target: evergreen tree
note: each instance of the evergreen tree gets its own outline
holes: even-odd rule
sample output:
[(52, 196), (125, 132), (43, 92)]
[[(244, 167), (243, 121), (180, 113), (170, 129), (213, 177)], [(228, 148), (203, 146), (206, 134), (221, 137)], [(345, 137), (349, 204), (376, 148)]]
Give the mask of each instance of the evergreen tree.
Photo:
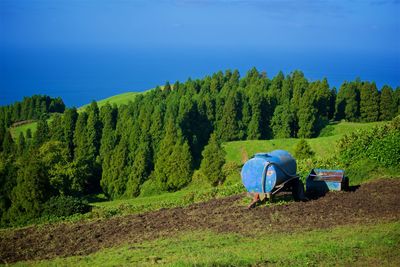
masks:
[(222, 141), (231, 141), (240, 139), (240, 130), (239, 128), (240, 114), (238, 113), (239, 109), (239, 95), (235, 93), (231, 93), (228, 97), (224, 106), (221, 119), (217, 124), (217, 134), (218, 138)]
[(43, 167), (47, 172), (47, 176), (49, 180), (49, 184), (57, 195), (58, 194), (65, 195), (73, 192), (72, 187), (74, 177), (75, 169), (71, 170), (68, 159), (69, 158), (67, 146), (63, 143), (57, 140), (53, 140), (44, 143), (38, 150), (38, 157)]
[(346, 120), (351, 121), (356, 121), (359, 119), (360, 113), (360, 91), (361, 83), (358, 81), (351, 83), (345, 92), (346, 103), (345, 110), (345, 116)]
[(247, 127), (247, 139), (250, 140), (257, 140), (261, 138), (262, 136), (262, 125), (261, 104), (262, 106), (261, 96), (257, 93), (255, 91), (255, 93), (251, 95), (249, 100), (251, 108), (251, 119)]
[(359, 116), (359, 92), (358, 88), (357, 83), (351, 82), (353, 83), (344, 82), (341, 86), (338, 93), (335, 108), (335, 116), (336, 120), (340, 120), (345, 119), (349, 121), (357, 121)]
[(88, 115), (86, 131), (86, 139), (88, 147), (87, 146), (88, 151), (87, 151), (91, 161), (94, 162), (99, 153), (101, 137), (102, 126), (99, 115), (99, 110), (96, 102), (94, 101), (93, 100), (87, 110)]
[(50, 124), (50, 136), (52, 140), (63, 141), (65, 140), (64, 135), (63, 127), (62, 116), (59, 114), (54, 114), (53, 119)]
[(26, 143), (24, 135), (22, 132), (20, 132), (17, 143), (17, 151), (18, 155), (22, 155), (23, 154), (26, 147)]
[(36, 155), (30, 155), (29, 159), (26, 159), (26, 164), (22, 167), (18, 173), (17, 184), (13, 189), (11, 195), (12, 205), (8, 213), (11, 221), (15, 222), (16, 224), (25, 222), (30, 219), (37, 217), (40, 215), (43, 203), (51, 196), (49, 188), (46, 169), (44, 167), (36, 157)]
[(386, 85), (382, 88), (381, 92), (380, 103), (380, 120), (384, 121), (388, 121), (395, 117), (396, 111), (396, 104), (393, 97), (393, 92), (392, 88)]
[(299, 130), (297, 136), (301, 138), (308, 138), (313, 137), (316, 133), (316, 128), (318, 120), (318, 111), (315, 105), (315, 90), (314, 92), (315, 87), (312, 87), (304, 93), (301, 99), (300, 105), (297, 116), (299, 121), (298, 120)]
[(0, 115), (0, 151), (2, 151), (2, 146), (3, 142), (6, 132), (6, 128), (4, 124), (4, 122), (1, 117)]
[(171, 157), (173, 150), (178, 138), (175, 126), (172, 118), (168, 118), (166, 126), (166, 133), (163, 139), (160, 144), (160, 147), (157, 154), (157, 159), (156, 159), (154, 172), (157, 181), (164, 190), (168, 190), (167, 185), (168, 179), (172, 173), (169, 172), (170, 168), (168, 165), (168, 159)]
[(225, 180), (225, 176), (222, 170), (222, 168), (225, 163), (225, 156), (226, 154), (220, 143), (218, 142), (215, 134), (212, 134), (207, 145), (204, 149), (202, 153), (202, 158), (200, 170), (213, 186), (217, 185), (221, 183)]
[(149, 177), (152, 166), (152, 157), (150, 145), (148, 141), (142, 141), (139, 146), (134, 155), (133, 163), (131, 167), (129, 168), (129, 172), (125, 195), (131, 197), (135, 197), (139, 195), (140, 191), (140, 187)]
[(76, 108), (66, 109), (65, 111), (62, 118), (63, 129), (63, 133), (64, 139), (68, 146), (68, 149), (70, 158), (74, 158), (74, 147), (75, 149), (74, 142), (74, 136), (75, 128), (78, 116), (78, 114)]
[(38, 122), (36, 132), (34, 133), (33, 142), (36, 147), (38, 147), (45, 142), (49, 140), (50, 136), (49, 126), (48, 125), (46, 120), (42, 117)]
[(81, 114), (80, 112), (76, 122), (76, 127), (74, 133), (74, 140), (73, 138), (74, 146), (74, 159), (77, 161), (84, 161), (86, 158), (87, 148), (86, 150), (87, 141), (86, 126), (88, 117), (86, 112), (82, 112)]
[[(155, 153), (153, 154), (155, 155), (159, 148), (160, 143), (163, 138), (164, 132), (164, 118), (163, 114), (165, 113), (165, 106), (162, 104), (160, 104), (155, 107), (153, 114), (151, 116), (150, 137), (151, 135), (152, 140), (151, 145), (152, 143), (152, 149)], [(156, 161), (154, 157), (153, 162)]]
[(31, 139), (32, 137), (32, 132), (30, 128), (28, 128), (26, 132), (26, 139)]
[(191, 181), (192, 171), (192, 157), (190, 152), (190, 148), (187, 142), (183, 142), (183, 140), (179, 140), (175, 145), (170, 156), (167, 160), (168, 170), (168, 176), (166, 185), (168, 191), (175, 191), (181, 189)]
[(104, 192), (108, 197), (113, 198), (117, 198), (123, 196), (126, 191), (126, 187), (128, 175), (129, 175), (127, 166), (128, 162), (129, 150), (128, 151), (129, 144), (127, 138), (123, 137), (113, 151), (111, 156), (110, 165), (108, 169), (104, 170), (105, 174), (104, 174), (101, 182), (102, 188)]
[(379, 94), (377, 89), (375, 83), (370, 83), (366, 82), (362, 85), (360, 93), (360, 113), (362, 121), (367, 122), (371, 122), (378, 121), (379, 117)]
[(2, 149), (5, 155), (13, 153), (14, 149), (14, 142), (11, 134), (9, 130), (7, 130), (5, 134), (4, 141), (3, 139)]
[(285, 105), (281, 105), (277, 106), (274, 112), (274, 114), (271, 121), (271, 125), (273, 133), (273, 137), (277, 139), (280, 138), (289, 138), (294, 136), (293, 127), (294, 121), (294, 117), (293, 113), (290, 109), (289, 103)]
[(100, 184), (103, 190), (106, 191), (107, 183), (108, 181), (112, 180), (113, 174), (110, 172), (111, 166), (112, 153), (115, 148), (117, 140), (116, 136), (115, 131), (117, 116), (117, 107), (113, 108), (108, 103), (102, 107), (100, 111), (102, 123), (104, 126), (102, 132), (101, 145), (99, 154), (101, 159), (102, 169), (102, 177), (100, 181)]
[(397, 87), (393, 94), (393, 98), (395, 103), (394, 106), (395, 104), (395, 116), (396, 116), (400, 115), (400, 86), (398, 87)]

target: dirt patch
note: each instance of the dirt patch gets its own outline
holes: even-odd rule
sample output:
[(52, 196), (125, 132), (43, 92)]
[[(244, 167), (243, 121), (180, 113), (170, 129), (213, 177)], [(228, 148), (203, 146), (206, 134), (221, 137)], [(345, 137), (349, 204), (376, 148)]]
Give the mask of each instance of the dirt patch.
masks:
[(303, 202), (294, 202), (284, 205), (277, 205), (269, 207), (260, 207), (250, 210), (237, 204), (245, 195), (238, 195), (193, 205), (185, 208), (164, 209), (159, 211), (114, 218), (92, 222), (84, 222), (72, 224), (62, 224), (48, 225), (41, 227), (33, 227), (12, 231), (7, 231), (0, 234), (0, 262), (9, 263), (24, 260), (33, 260), (53, 258), (61, 256), (86, 255), (103, 248), (110, 247), (126, 243), (136, 243), (174, 235), (181, 231), (208, 229), (217, 232), (232, 232), (251, 235), (262, 232), (288, 232), (327, 228), (340, 225), (364, 223), (371, 223), (379, 221), (392, 221), (400, 219), (400, 179), (378, 180), (361, 186), (355, 192), (332, 192), (319, 199)]

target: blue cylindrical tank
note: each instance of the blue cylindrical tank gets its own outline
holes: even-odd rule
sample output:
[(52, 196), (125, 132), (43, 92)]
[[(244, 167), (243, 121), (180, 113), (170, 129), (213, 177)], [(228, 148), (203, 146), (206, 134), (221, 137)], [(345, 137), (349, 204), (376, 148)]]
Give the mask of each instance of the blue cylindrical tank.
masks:
[(259, 153), (245, 163), (241, 170), (242, 181), (248, 192), (261, 193), (268, 193), (272, 192), (274, 188), (291, 178), (295, 177), (297, 168), (295, 159), (291, 156), (289, 152), (282, 150), (276, 150), (266, 153)]

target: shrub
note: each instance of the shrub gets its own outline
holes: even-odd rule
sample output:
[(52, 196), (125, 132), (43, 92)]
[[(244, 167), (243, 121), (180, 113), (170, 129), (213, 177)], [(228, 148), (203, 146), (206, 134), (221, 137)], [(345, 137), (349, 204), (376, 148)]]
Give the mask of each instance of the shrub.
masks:
[(164, 192), (163, 188), (159, 182), (157, 181), (152, 177), (151, 178), (143, 183), (141, 187), (140, 195), (141, 197), (157, 195)]
[(43, 207), (42, 216), (52, 216), (61, 217), (68, 216), (79, 213), (82, 214), (89, 212), (91, 208), (87, 201), (80, 198), (69, 196), (58, 196), (50, 198), (45, 204), (44, 202)]
[(310, 146), (306, 140), (304, 139), (300, 139), (295, 148), (295, 157), (298, 159), (305, 159), (310, 158), (314, 156), (314, 152), (312, 151)]
[(338, 143), (339, 153), (340, 158), (346, 165), (350, 165), (364, 159), (368, 159), (376, 162), (380, 165), (386, 167), (398, 167), (400, 160), (400, 116), (397, 116), (392, 122), (379, 127), (375, 127), (371, 129), (356, 132), (349, 135), (345, 135)]

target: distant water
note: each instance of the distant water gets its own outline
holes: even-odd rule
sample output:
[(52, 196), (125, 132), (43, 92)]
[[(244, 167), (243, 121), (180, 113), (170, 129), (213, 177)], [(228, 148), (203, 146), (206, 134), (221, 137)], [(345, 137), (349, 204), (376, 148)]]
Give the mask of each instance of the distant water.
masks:
[(386, 84), (395, 87), (400, 85), (400, 55), (391, 55), (384, 52), (377, 54), (368, 54), (344, 52), (286, 51), (275, 51), (259, 49), (197, 49), (193, 48), (177, 49), (170, 49), (166, 47), (151, 49), (126, 49), (121, 51), (102, 49), (82, 49), (78, 50), (68, 49), (57, 50), (53, 49), (0, 49), (0, 105), (5, 105), (20, 100), (25, 96), (36, 94), (45, 94), (55, 97), (60, 95), (68, 106), (80, 106), (94, 100), (99, 100), (117, 94), (129, 91), (142, 91), (163, 84), (167, 81), (173, 82), (177, 80), (184, 81), (188, 78), (201, 78), (219, 70), (238, 69), (243, 77), (248, 69), (254, 66), (260, 71), (266, 71), (270, 79), (280, 70), (287, 74), (294, 70), (299, 69), (303, 71), (308, 79), (314, 80), (327, 77), (330, 85), (337, 87), (345, 80), (352, 80), (359, 76), (362, 80), (375, 81), (379, 88)]

